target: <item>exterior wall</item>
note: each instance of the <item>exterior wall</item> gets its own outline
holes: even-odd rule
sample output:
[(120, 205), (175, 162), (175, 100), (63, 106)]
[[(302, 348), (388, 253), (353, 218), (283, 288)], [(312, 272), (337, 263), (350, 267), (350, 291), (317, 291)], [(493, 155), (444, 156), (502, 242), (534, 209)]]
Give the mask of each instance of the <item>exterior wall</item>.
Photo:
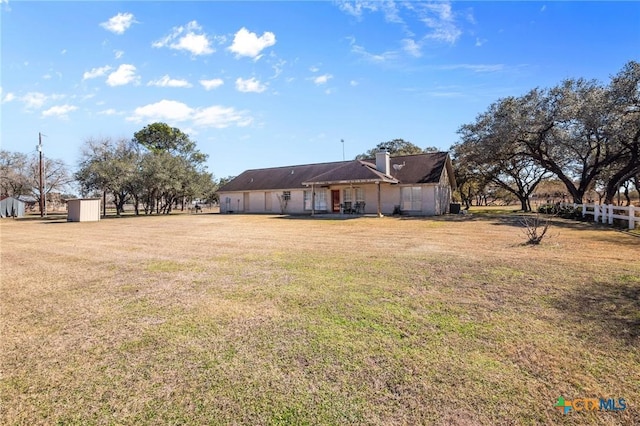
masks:
[(422, 214), (424, 215), (431, 216), (439, 214), (438, 211), (438, 206), (436, 206), (436, 186), (434, 185), (422, 186)]
[(75, 222), (98, 221), (100, 220), (100, 199), (73, 199), (67, 201), (68, 210), (67, 221)]
[[(399, 185), (381, 184), (381, 213), (384, 215), (392, 215), (396, 207), (401, 204), (401, 191)], [(372, 185), (372, 203), (371, 207), (373, 215), (377, 213), (377, 185)]]
[[(448, 213), (451, 196), (451, 191), (445, 171), (441, 180), (438, 184), (409, 185), (399, 185), (381, 184), (381, 214), (386, 215), (392, 215), (397, 206), (402, 206), (401, 190), (402, 186), (422, 186), (421, 210), (405, 212), (411, 214), (429, 216)], [(284, 190), (274, 190), (270, 191), (232, 192), (220, 194), (220, 213), (247, 213), (278, 214), (282, 213), (280, 200), (277, 196), (282, 196)], [(316, 193), (322, 191), (326, 193), (327, 211), (331, 213), (331, 190), (340, 190), (340, 203), (344, 203), (344, 189), (351, 188), (361, 188), (364, 192), (365, 214), (376, 214), (378, 201), (377, 184), (361, 184), (359, 185), (333, 185), (327, 188), (315, 188)], [(291, 198), (287, 204), (284, 214), (310, 214), (311, 210), (304, 210), (304, 190), (311, 190), (311, 186), (306, 189), (290, 189)], [(271, 210), (266, 209), (271, 204)], [(225, 202), (228, 197), (229, 203)]]
[(446, 167), (444, 168), (439, 182), (436, 187), (435, 199), (436, 213), (434, 213), (439, 215), (446, 214), (450, 212), (450, 206), (452, 199), (452, 192), (451, 187), (449, 182), (449, 178)]
[[(271, 191), (225, 192), (220, 194), (220, 213), (241, 213), (282, 214), (280, 198), (285, 190), (273, 190)], [(308, 213), (304, 211), (304, 194), (302, 189), (293, 189), (289, 190), (291, 197), (286, 206), (285, 214), (299, 214)], [(272, 210), (267, 210), (270, 205)]]

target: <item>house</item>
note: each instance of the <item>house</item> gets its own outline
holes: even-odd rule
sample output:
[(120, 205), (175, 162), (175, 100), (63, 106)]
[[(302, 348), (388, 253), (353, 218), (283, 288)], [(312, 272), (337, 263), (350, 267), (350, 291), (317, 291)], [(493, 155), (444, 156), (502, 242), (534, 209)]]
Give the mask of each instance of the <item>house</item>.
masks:
[(447, 152), (439, 152), (405, 156), (391, 157), (388, 152), (379, 152), (374, 160), (358, 160), (247, 170), (223, 186), (218, 190), (221, 213), (274, 213), (291, 214), (346, 213), (356, 212), (365, 214), (390, 215), (396, 213), (412, 215), (441, 215), (449, 212), (452, 192), (456, 187), (451, 160)]

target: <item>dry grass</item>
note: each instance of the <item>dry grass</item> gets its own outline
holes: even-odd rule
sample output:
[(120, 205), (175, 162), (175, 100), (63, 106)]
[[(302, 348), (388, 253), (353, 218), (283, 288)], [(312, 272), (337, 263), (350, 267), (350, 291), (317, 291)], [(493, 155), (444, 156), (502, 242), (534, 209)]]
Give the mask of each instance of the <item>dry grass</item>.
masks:
[[(1, 263), (0, 424), (215, 424), (438, 424), (442, 425), (547, 424), (640, 424), (640, 238), (591, 225), (557, 220), (540, 246), (525, 246), (518, 219), (507, 216), (463, 216), (434, 219), (363, 218), (344, 220), (212, 215), (180, 215), (165, 217), (130, 217), (91, 223), (1, 220)], [(627, 411), (560, 414), (552, 406), (560, 395), (568, 399), (583, 397), (626, 398)]]

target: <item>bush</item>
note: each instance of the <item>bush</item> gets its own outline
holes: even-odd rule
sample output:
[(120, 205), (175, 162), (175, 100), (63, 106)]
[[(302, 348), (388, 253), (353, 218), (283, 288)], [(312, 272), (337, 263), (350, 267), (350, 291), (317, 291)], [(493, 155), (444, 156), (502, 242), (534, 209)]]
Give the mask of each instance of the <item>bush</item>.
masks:
[(580, 207), (566, 206), (562, 206), (558, 204), (546, 204), (538, 207), (538, 213), (543, 214), (552, 215), (568, 219), (579, 220), (583, 219), (582, 213), (582, 209)]
[(550, 225), (549, 218), (542, 219), (539, 213), (534, 216), (524, 216), (521, 220), (521, 224), (524, 228), (524, 232), (527, 238), (525, 244), (530, 245), (538, 245), (542, 240), (545, 236), (548, 230)]

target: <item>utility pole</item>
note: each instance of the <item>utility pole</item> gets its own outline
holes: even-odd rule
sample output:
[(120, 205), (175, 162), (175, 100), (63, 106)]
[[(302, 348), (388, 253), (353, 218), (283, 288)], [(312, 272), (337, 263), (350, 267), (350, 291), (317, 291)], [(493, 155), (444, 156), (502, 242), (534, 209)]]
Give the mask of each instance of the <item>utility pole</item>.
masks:
[(37, 147), (39, 154), (39, 201), (40, 215), (41, 217), (45, 216), (45, 207), (46, 209), (45, 199), (46, 195), (44, 193), (44, 182), (43, 175), (44, 177), (43, 167), (43, 163), (42, 140), (42, 135), (39, 131), (39, 143)]
[(343, 161), (345, 160), (345, 156), (344, 143), (344, 139), (341, 139), (342, 147)]

